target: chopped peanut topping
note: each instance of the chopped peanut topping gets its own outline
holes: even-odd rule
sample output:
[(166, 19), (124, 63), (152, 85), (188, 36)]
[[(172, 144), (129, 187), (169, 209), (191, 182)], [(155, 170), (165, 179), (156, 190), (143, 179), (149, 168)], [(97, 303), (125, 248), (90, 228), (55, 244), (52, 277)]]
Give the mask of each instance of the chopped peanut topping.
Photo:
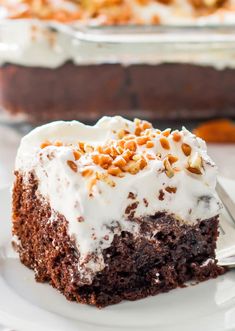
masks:
[(100, 156), (100, 160), (99, 163), (102, 167), (106, 165), (108, 166), (111, 165), (113, 160), (111, 156), (110, 158), (110, 156), (105, 154), (101, 154)]
[[(188, 171), (194, 174), (203, 174), (202, 157), (198, 154), (192, 153), (192, 146), (182, 142), (181, 145), (175, 144), (183, 140), (182, 134), (177, 130), (171, 133), (171, 129), (167, 129), (163, 131), (153, 129), (149, 122), (135, 119), (135, 127), (131, 130), (127, 124), (125, 128), (118, 131), (112, 131), (115, 137), (102, 144), (89, 144), (85, 142), (78, 142), (77, 146), (70, 144), (64, 144), (60, 141), (53, 142), (46, 140), (41, 145), (42, 149), (48, 146), (64, 147), (71, 147), (75, 161), (69, 159), (67, 163), (71, 170), (82, 175), (86, 179), (90, 178), (89, 185), (90, 191), (100, 180), (113, 187), (117, 184), (112, 180), (112, 176), (120, 178), (128, 174), (134, 175), (146, 168), (151, 161), (156, 160), (162, 161), (165, 174), (170, 178), (174, 176), (177, 172), (182, 171), (182, 166), (176, 167), (174, 165), (178, 160), (177, 156), (170, 153), (171, 147), (170, 141), (174, 150), (174, 144), (181, 150), (187, 158), (187, 164), (184, 168)], [(167, 193), (176, 193), (176, 188), (166, 187)], [(155, 143), (159, 140), (161, 147), (166, 151), (159, 152), (156, 148), (160, 146)], [(100, 171), (94, 172), (91, 167), (93, 165), (100, 167)], [(148, 152), (150, 148), (154, 148), (154, 153)]]
[(175, 131), (171, 134), (173, 135), (173, 139), (175, 142), (179, 142), (181, 140), (181, 136), (179, 132), (177, 131)]
[(81, 153), (76, 150), (74, 150), (73, 153), (75, 160), (76, 161), (80, 159), (81, 155)]
[(142, 130), (144, 130), (152, 128), (152, 124), (151, 123), (146, 121), (142, 121), (142, 126), (141, 124)]
[(96, 179), (100, 180), (104, 182), (109, 185), (109, 186), (114, 187), (116, 186), (115, 182), (111, 180), (108, 173), (106, 173), (96, 172)]
[(117, 176), (121, 174), (122, 172), (122, 171), (119, 167), (115, 166), (110, 166), (108, 169), (108, 173), (113, 176)]
[(84, 169), (81, 173), (83, 177), (91, 177), (89, 176), (93, 175), (94, 171), (91, 169)]
[(72, 171), (77, 172), (78, 168), (77, 170), (77, 165), (74, 161), (70, 160), (68, 160), (67, 163), (69, 167), (70, 167)]
[(85, 145), (84, 142), (80, 142), (78, 143), (80, 150), (84, 153), (85, 152), (84, 145)]
[(52, 143), (48, 140), (44, 141), (40, 146), (41, 149), (45, 149), (44, 148), (52, 145)]
[(120, 139), (124, 138), (128, 133), (129, 135), (129, 131), (123, 129), (119, 131), (118, 134), (118, 138)]
[(146, 148), (153, 148), (154, 147), (154, 143), (151, 141), (147, 141), (146, 146)]
[(160, 140), (161, 146), (165, 149), (169, 150), (170, 149), (170, 145), (168, 139), (165, 137), (161, 137)]
[(122, 156), (118, 156), (113, 162), (113, 166), (114, 165), (120, 168), (124, 167), (127, 163), (127, 162)]
[(112, 151), (111, 147), (107, 147), (103, 148), (103, 152), (102, 153), (104, 154), (108, 154), (109, 156), (112, 152)]
[(168, 177), (170, 178), (174, 176), (174, 171), (168, 159), (169, 158), (165, 158), (163, 162), (165, 168), (165, 172)]
[(170, 135), (171, 131), (171, 129), (167, 129), (163, 131), (162, 130), (162, 135), (165, 135), (163, 136), (168, 137)]
[(202, 174), (202, 160), (201, 156), (197, 153), (195, 153), (195, 155), (189, 157), (188, 161), (188, 165), (187, 170), (192, 173), (200, 175)]
[(170, 154), (168, 155), (168, 159), (170, 163), (171, 164), (172, 164), (178, 161), (178, 157)]
[(156, 158), (154, 155), (150, 154), (146, 154), (147, 159), (151, 160), (155, 160)]
[(146, 136), (140, 136), (142, 137), (138, 137), (136, 140), (138, 145), (142, 145), (146, 144), (149, 139), (150, 141), (150, 138)]
[(140, 136), (142, 131), (140, 127), (136, 127), (135, 131), (135, 135), (138, 136)]
[(122, 157), (128, 162), (133, 156), (134, 154), (135, 153), (129, 150), (126, 150), (122, 155)]
[(135, 141), (134, 140), (130, 140), (126, 142), (124, 146), (124, 148), (129, 150), (132, 151), (136, 151), (137, 147), (137, 145)]
[(192, 146), (187, 145), (189, 144), (183, 143), (181, 146), (181, 148), (182, 150), (185, 155), (185, 156), (189, 156), (190, 155), (192, 150), (191, 147)]
[(93, 152), (94, 151), (94, 147), (89, 144), (84, 144), (84, 150), (86, 153)]

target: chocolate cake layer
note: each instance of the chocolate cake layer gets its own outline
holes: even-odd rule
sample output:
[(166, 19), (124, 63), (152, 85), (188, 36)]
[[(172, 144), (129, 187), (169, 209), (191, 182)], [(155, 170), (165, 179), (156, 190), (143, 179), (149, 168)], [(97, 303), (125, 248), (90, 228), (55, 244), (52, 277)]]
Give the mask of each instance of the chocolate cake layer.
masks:
[(132, 233), (124, 231), (119, 235), (115, 235), (111, 246), (103, 250), (105, 268), (96, 274), (91, 284), (82, 286), (78, 266), (79, 250), (68, 234), (68, 224), (64, 216), (57, 214), (55, 221), (49, 221), (52, 212), (49, 202), (36, 194), (38, 185), (33, 173), (25, 184), (22, 174), (16, 171), (16, 179), (13, 192), (13, 234), (19, 238), (18, 249), (22, 263), (34, 270), (37, 281), (42, 282), (48, 282), (66, 296), (67, 299), (102, 307), (125, 300), (135, 300), (170, 290), (182, 285), (189, 280), (203, 281), (217, 276), (224, 273), (224, 268), (217, 266), (215, 260), (215, 254), (216, 240), (218, 236), (218, 217), (202, 220), (193, 225), (180, 222), (170, 215), (160, 213), (141, 219), (132, 219), (132, 222), (140, 222), (140, 233), (135, 238)]
[(165, 119), (189, 119), (208, 118), (218, 116), (235, 116), (235, 95), (232, 89), (235, 84), (235, 69), (218, 70), (212, 67), (186, 64), (132, 65), (125, 67), (119, 64), (87, 65), (78, 66), (68, 62), (55, 69), (28, 67), (11, 64), (6, 64), (0, 68), (0, 106), (13, 114), (24, 114), (29, 121), (39, 123), (51, 120), (62, 119), (66, 120), (77, 119), (85, 121), (95, 120), (101, 116), (119, 114), (128, 117), (140, 116), (150, 120)]

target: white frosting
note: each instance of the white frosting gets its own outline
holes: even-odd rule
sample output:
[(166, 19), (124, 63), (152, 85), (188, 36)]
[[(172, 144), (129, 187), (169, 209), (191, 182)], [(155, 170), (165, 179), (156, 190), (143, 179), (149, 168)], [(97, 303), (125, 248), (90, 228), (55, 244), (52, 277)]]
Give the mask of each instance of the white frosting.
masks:
[[(27, 179), (27, 172), (33, 171), (38, 179), (38, 198), (42, 197), (49, 202), (54, 212), (51, 221), (55, 218), (56, 212), (64, 215), (68, 222), (69, 233), (76, 241), (81, 253), (80, 262), (80, 271), (90, 268), (88, 283), (92, 278), (92, 274), (104, 268), (104, 262), (102, 257), (101, 250), (110, 246), (115, 233), (125, 230), (136, 233), (138, 226), (135, 222), (128, 220), (125, 212), (127, 207), (134, 202), (138, 203), (135, 213), (135, 217), (142, 217), (154, 214), (159, 211), (164, 211), (193, 224), (198, 219), (206, 219), (218, 214), (220, 207), (215, 196), (215, 189), (217, 168), (208, 156), (205, 143), (185, 129), (181, 130), (182, 140), (177, 143), (173, 139), (171, 134), (168, 138), (170, 144), (170, 153), (179, 157), (175, 165), (180, 169), (171, 179), (165, 174), (163, 160), (150, 160), (147, 166), (136, 174), (125, 173), (124, 177), (118, 177), (110, 176), (111, 180), (115, 183), (115, 187), (109, 185), (105, 182), (99, 180), (90, 193), (89, 184), (90, 178), (82, 177), (81, 172), (87, 165), (95, 171), (105, 171), (99, 166), (92, 163), (89, 153), (84, 154), (76, 163), (79, 171), (75, 173), (67, 164), (67, 160), (74, 160), (72, 146), (51, 146), (41, 149), (39, 145), (46, 140), (54, 141), (59, 140), (64, 143), (77, 145), (80, 140), (95, 146), (105, 143), (110, 139), (116, 139), (116, 131), (123, 128), (134, 131), (134, 123), (119, 117), (104, 117), (94, 126), (87, 126), (79, 122), (56, 122), (42, 126), (34, 130), (22, 139), (18, 152), (16, 162), (16, 170), (22, 171)], [(181, 146), (183, 142), (191, 146), (192, 150), (191, 156), (201, 155), (203, 162), (203, 168), (202, 175), (193, 174), (186, 170), (188, 159), (182, 151)], [(148, 153), (155, 155), (160, 152), (163, 158), (169, 152), (162, 147), (159, 140), (162, 134), (153, 139), (155, 147), (148, 149)], [(97, 253), (99, 259), (84, 261), (89, 253)], [(164, 190), (167, 186), (177, 188), (176, 193), (170, 193)], [(121, 225), (112, 232), (109, 227), (117, 224)], [(159, 199), (160, 190), (164, 191), (164, 200)], [(128, 198), (130, 191), (136, 196), (134, 200)], [(143, 152), (144, 146), (138, 147), (139, 152)], [(83, 222), (77, 221), (83, 217)]]

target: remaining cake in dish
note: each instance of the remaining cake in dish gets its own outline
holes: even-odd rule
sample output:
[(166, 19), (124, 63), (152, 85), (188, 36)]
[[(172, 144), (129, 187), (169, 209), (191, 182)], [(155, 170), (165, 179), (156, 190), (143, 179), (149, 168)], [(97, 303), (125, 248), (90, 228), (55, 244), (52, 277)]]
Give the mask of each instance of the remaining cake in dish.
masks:
[(149, 122), (138, 120), (132, 122), (119, 117), (104, 117), (94, 126), (87, 126), (75, 121), (71, 122), (56, 122), (37, 128), (23, 138), (17, 154), (13, 195), (13, 233), (16, 238), (15, 244), (23, 264), (34, 270), (36, 279), (41, 282), (48, 282), (64, 294), (67, 299), (102, 307), (125, 299), (134, 300), (170, 290), (179, 286), (190, 280), (202, 281), (222, 274), (225, 270), (216, 264), (215, 253), (220, 205), (215, 195), (216, 167), (207, 154), (205, 143), (184, 128), (180, 131), (161, 131), (153, 128)]
[[(0, 108), (14, 120), (18, 119), (35, 123), (41, 123), (59, 119), (67, 120), (76, 119), (84, 121), (95, 121), (103, 115), (111, 115), (118, 114), (132, 118), (141, 114), (149, 120), (170, 119), (196, 119), (235, 115), (235, 95), (232, 88), (235, 84), (234, 48), (229, 33), (233, 29), (201, 29), (208, 25), (235, 24), (235, 1), (211, 0), (85, 0), (78, 1), (70, 0), (2, 0), (0, 4), (0, 16), (3, 22), (0, 31)], [(129, 36), (149, 31), (135, 25), (171, 25), (170, 29), (166, 28), (166, 33), (162, 34), (162, 28), (156, 28), (150, 33), (160, 33), (160, 41), (163, 35), (167, 38), (162, 44), (141, 42), (131, 43), (115, 43), (97, 41), (96, 36), (109, 36), (109, 28), (102, 28), (103, 25), (113, 25), (114, 33)], [(68, 25), (79, 26), (85, 34), (80, 40), (66, 33)], [(48, 21), (58, 21), (62, 30), (52, 27)], [(178, 29), (176, 25), (200, 26), (201, 27)], [(131, 27), (117, 28), (117, 25), (134, 25), (134, 34)], [(193, 40), (199, 32), (199, 40)]]

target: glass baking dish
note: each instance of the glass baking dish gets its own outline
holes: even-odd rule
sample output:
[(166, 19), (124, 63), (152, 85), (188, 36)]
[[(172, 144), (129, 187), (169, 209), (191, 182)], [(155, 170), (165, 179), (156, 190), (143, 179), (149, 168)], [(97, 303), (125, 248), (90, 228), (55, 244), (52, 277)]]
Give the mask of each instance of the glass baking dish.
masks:
[(67, 120), (76, 119), (88, 122), (93, 122), (103, 115), (122, 115), (130, 118), (141, 117), (152, 121), (174, 119), (197, 119), (226, 116), (235, 117), (235, 95), (234, 91), (235, 81), (235, 24), (202, 26), (119, 26), (87, 27), (76, 24), (68, 25), (56, 22), (50, 22), (28, 19), (2, 21), (0, 27), (0, 92), (1, 120), (12, 123), (19, 122), (40, 123), (60, 119)]

